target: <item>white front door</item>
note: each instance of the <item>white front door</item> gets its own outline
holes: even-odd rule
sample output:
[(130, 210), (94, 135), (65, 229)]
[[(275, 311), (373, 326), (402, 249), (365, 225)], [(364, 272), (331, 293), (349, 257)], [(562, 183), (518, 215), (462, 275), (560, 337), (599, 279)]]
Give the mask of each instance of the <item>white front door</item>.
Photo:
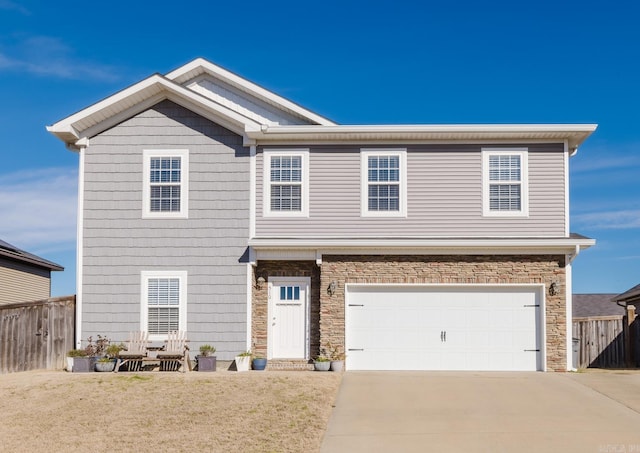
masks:
[(309, 295), (310, 277), (270, 277), (269, 282), (269, 295), (268, 332), (269, 358), (290, 359), (306, 359), (308, 348), (308, 301)]

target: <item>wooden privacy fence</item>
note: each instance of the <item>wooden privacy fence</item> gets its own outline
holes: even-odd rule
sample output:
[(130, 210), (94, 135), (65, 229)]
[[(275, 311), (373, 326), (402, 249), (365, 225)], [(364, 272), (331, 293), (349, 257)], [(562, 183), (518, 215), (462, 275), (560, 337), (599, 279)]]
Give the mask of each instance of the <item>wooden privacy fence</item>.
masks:
[(66, 352), (74, 348), (75, 326), (75, 295), (30, 302), (4, 305), (0, 305), (0, 374), (37, 369), (64, 369)]
[(606, 317), (573, 318), (573, 338), (579, 340), (578, 347), (577, 368), (583, 368), (589, 367), (610, 368), (625, 367), (625, 344), (624, 327), (625, 321), (623, 316), (604, 316)]

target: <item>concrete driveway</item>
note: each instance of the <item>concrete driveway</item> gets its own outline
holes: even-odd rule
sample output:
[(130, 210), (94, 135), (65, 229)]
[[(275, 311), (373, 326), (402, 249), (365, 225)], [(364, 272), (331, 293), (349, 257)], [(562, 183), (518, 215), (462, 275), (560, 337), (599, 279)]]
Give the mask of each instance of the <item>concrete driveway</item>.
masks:
[(323, 442), (321, 452), (495, 452), (553, 452), (640, 453), (640, 372), (618, 371), (589, 371), (584, 373), (415, 372), (349, 372), (345, 373)]

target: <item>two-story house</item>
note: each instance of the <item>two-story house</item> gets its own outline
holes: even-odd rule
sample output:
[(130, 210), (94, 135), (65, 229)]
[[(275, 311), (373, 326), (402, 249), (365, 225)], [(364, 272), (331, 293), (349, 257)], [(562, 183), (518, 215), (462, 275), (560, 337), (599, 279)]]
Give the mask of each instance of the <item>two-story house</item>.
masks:
[(270, 368), (304, 368), (328, 342), (346, 348), (346, 368), (352, 370), (564, 370), (571, 365), (571, 262), (595, 241), (569, 232), (569, 160), (596, 125), (339, 125), (200, 58), (164, 75), (154, 75), (48, 127), (50, 131), (79, 153), (77, 340), (100, 333), (117, 340), (134, 330), (148, 330), (153, 340), (162, 340), (170, 329), (186, 330), (195, 351), (200, 343), (214, 343), (222, 360), (249, 348), (269, 358)]

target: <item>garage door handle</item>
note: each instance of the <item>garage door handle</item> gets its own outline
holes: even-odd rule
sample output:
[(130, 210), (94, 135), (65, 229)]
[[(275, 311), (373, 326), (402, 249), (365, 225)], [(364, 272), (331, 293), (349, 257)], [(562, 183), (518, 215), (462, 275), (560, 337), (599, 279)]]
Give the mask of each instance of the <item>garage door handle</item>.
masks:
[(441, 342), (446, 342), (446, 331), (441, 331)]
[(348, 351), (364, 351), (364, 349), (359, 349), (349, 348)]
[(349, 304), (350, 307), (362, 307), (365, 305), (363, 304)]
[(525, 349), (524, 352), (540, 352), (540, 349)]

